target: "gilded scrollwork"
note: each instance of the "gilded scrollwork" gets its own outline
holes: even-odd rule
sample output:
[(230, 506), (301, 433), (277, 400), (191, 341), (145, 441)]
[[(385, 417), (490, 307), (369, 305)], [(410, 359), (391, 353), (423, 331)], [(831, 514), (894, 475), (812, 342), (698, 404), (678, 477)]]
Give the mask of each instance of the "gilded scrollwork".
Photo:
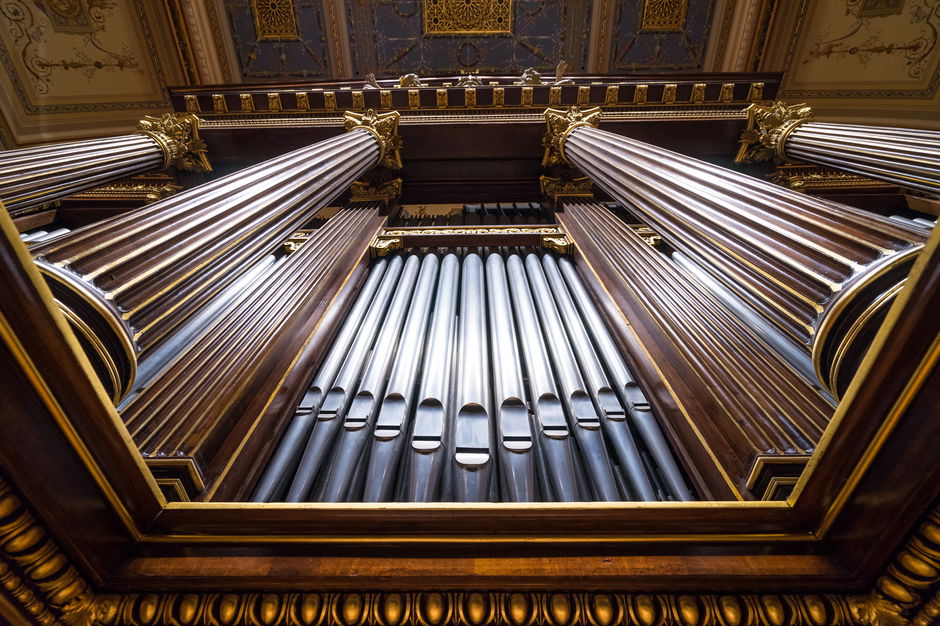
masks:
[(384, 113), (377, 113), (372, 108), (363, 113), (351, 112), (347, 111), (344, 116), (344, 126), (347, 131), (362, 129), (372, 134), (379, 144), (380, 150), (379, 165), (393, 169), (401, 169), (403, 165), (401, 159), (400, 153), (403, 143), (398, 133), (398, 127), (401, 115), (396, 111)]
[(734, 162), (755, 162), (766, 161), (774, 158), (780, 161), (787, 161), (784, 150), (786, 139), (796, 127), (812, 119), (813, 113), (812, 108), (804, 104), (788, 105), (783, 102), (777, 101), (770, 105), (751, 104), (747, 110), (747, 125), (740, 138), (740, 147)]
[(387, 204), (391, 203), (401, 196), (403, 181), (400, 177), (393, 179), (379, 182), (370, 180), (363, 180), (354, 182), (351, 186), (351, 194), (350, 201), (354, 202), (371, 201), (381, 201)]
[(207, 157), (206, 144), (198, 135), (200, 120), (196, 115), (165, 114), (159, 117), (146, 116), (138, 125), (138, 132), (152, 138), (160, 147), (164, 155), (164, 169), (171, 166), (180, 169), (198, 171), (211, 171), (212, 167)]
[(593, 197), (593, 184), (590, 178), (586, 177), (554, 177), (542, 175), (539, 179), (541, 193), (545, 197), (556, 201), (559, 197)]
[(601, 109), (597, 107), (585, 109), (575, 106), (568, 109), (547, 109), (544, 114), (547, 129), (542, 141), (545, 150), (543, 156), (542, 165), (546, 167), (559, 164), (566, 163), (564, 152), (564, 143), (570, 133), (575, 129), (582, 126), (597, 127), (601, 114)]

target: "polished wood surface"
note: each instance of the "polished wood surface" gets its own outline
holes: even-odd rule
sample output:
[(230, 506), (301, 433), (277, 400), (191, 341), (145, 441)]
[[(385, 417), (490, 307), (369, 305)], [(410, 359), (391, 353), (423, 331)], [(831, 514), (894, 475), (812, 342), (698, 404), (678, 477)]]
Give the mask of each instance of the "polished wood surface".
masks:
[(118, 377), (123, 388), (112, 391), (120, 399), (130, 390), (136, 363), (226, 286), (305, 223), (377, 161), (380, 149), (373, 134), (360, 130), (338, 135), (334, 128), (333, 137), (126, 214), (75, 231), (32, 249), (38, 262), (50, 278), (58, 298), (102, 339), (109, 354), (121, 367)]
[[(692, 405), (686, 423), (672, 423), (672, 428), (682, 433), (683, 448), (704, 447), (719, 471), (743, 498), (762, 498), (763, 490), (753, 491), (760, 464), (779, 462), (788, 455), (805, 462), (822, 434), (832, 410), (827, 401), (765, 345), (704, 288), (691, 281), (671, 260), (647, 244), (619, 218), (601, 204), (567, 200), (558, 218), (570, 232), (590, 264), (635, 327), (645, 321), (652, 328), (659, 327), (658, 344), (668, 349), (652, 358), (659, 368), (671, 368), (663, 377), (670, 385), (686, 387), (677, 393), (679, 403)], [(709, 463), (699, 453), (696, 465), (707, 468)]]
[[(236, 303), (219, 315), (202, 335), (190, 345), (121, 411), (129, 432), (147, 460), (156, 467), (173, 463), (184, 467), (191, 458), (206, 488), (212, 492), (216, 481), (240, 455), (247, 437), (265, 440), (278, 437), (280, 433), (271, 429), (271, 422), (259, 424), (258, 416), (277, 392), (319, 318), (384, 221), (379, 204), (354, 204), (327, 220), (299, 250), (289, 255), (275, 271), (245, 290)], [(190, 499), (200, 497), (202, 489), (191, 489)], [(242, 463), (260, 464), (260, 459), (244, 459)]]
[[(885, 312), (892, 291), (902, 282), (925, 238), (924, 231), (851, 207), (820, 200), (627, 137), (583, 125), (570, 132), (564, 142), (565, 157), (665, 238), (669, 243), (692, 258), (785, 335), (812, 355), (821, 383), (837, 396), (845, 389)], [(857, 329), (853, 324), (859, 318), (867, 324)]]

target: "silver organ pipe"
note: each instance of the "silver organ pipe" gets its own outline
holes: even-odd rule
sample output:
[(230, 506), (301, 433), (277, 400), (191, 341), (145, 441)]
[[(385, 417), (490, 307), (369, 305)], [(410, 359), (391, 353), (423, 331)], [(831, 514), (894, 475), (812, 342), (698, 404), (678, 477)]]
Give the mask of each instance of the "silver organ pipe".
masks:
[(573, 263), (568, 258), (561, 258), (558, 262), (567, 285), (590, 332), (599, 353), (604, 361), (616, 391), (627, 410), (633, 425), (645, 443), (669, 487), (672, 495), (676, 500), (687, 501), (692, 499), (692, 493), (680, 470), (651, 409), (650, 403), (632, 375), (600, 314), (578, 275)]
[[(397, 465), (405, 442), (415, 387), (423, 355), (428, 322), (438, 277), (439, 261), (437, 255), (428, 255), (424, 259), (408, 317), (375, 426), (365, 479), (363, 500), (369, 502), (389, 501), (396, 476)], [(450, 254), (445, 260), (441, 280), (451, 280), (456, 287), (456, 257)], [(437, 347), (444, 355), (449, 352), (446, 347)], [(451, 333), (448, 326), (448, 340)]]
[(340, 428), (340, 422), (351, 402), (356, 383), (366, 363), (372, 343), (382, 323), (382, 318), (390, 300), (403, 265), (402, 257), (396, 256), (391, 259), (386, 269), (380, 286), (347, 353), (334, 381), (320, 402), (314, 427), (307, 442), (298, 468), (288, 492), (287, 502), (304, 502), (309, 496), (321, 466), (327, 458), (334, 439)]
[(405, 455), (406, 500), (424, 503), (439, 498), (440, 489), (449, 440), (448, 418), (452, 414), (451, 387), (456, 325), (456, 308), (458, 299), (459, 259), (451, 254), (443, 259), (438, 285), (437, 294), (427, 351), (416, 404), (415, 419), (409, 445)]
[(627, 424), (625, 410), (612, 388), (593, 348), (559, 270), (556, 260), (549, 254), (542, 258), (543, 267), (577, 359), (590, 394), (601, 418), (604, 433), (609, 441), (637, 499), (644, 501), (657, 500), (652, 485), (643, 466), (640, 454)]
[(461, 282), (461, 301), (458, 328), (457, 376), (453, 436), (453, 466), (454, 484), (457, 501), (481, 502), (491, 499), (494, 458), (492, 408), (488, 338), (485, 307), (486, 303), (483, 264), (479, 254), (468, 254), (463, 258)]
[(690, 500), (693, 496), (643, 393), (632, 376), (607, 327), (569, 259), (548, 254), (480, 253), (469, 251), (461, 255), (402, 254), (375, 261), (355, 303), (260, 478), (250, 499), (257, 501), (405, 502), (466, 501)]
[(499, 254), (489, 254), (486, 263), (487, 299), (492, 343), (492, 375), (495, 398), (494, 406), (497, 425), (498, 455), (507, 500), (519, 502), (537, 501), (536, 473), (532, 439), (532, 431), (526, 406), (521, 364), (519, 356), (503, 257)]
[(549, 362), (549, 357), (526, 276), (523, 263), (519, 255), (510, 255), (507, 264), (519, 336), (528, 378), (530, 406), (533, 414), (534, 431), (539, 444), (542, 472), (548, 479), (543, 487), (544, 499), (550, 499), (549, 485), (556, 501), (568, 502), (582, 499), (580, 486), (582, 482), (575, 460), (574, 445)]
[(551, 358), (569, 420), (569, 425), (578, 443), (593, 499), (610, 501), (621, 499), (608, 455), (601, 427), (600, 415), (593, 403), (584, 383), (555, 303), (553, 299), (538, 255), (530, 254), (526, 256), (525, 265), (536, 303), (542, 329), (546, 334)]
[(323, 495), (320, 499), (326, 501), (344, 501), (355, 476), (363, 475), (363, 471), (356, 471), (362, 457), (362, 451), (370, 436), (393, 358), (419, 269), (420, 262), (418, 256), (410, 255), (398, 280), (394, 296), (385, 316), (355, 396), (345, 416), (343, 427), (333, 448), (332, 464), (324, 478), (325, 482)]
[(291, 477), (294, 473), (300, 460), (300, 456), (313, 428), (321, 402), (337, 373), (349, 348), (356, 336), (365, 313), (384, 275), (387, 263), (386, 259), (379, 259), (372, 266), (368, 277), (324, 361), (296, 410), (294, 417), (255, 488), (250, 500), (257, 502), (266, 502), (283, 498)]

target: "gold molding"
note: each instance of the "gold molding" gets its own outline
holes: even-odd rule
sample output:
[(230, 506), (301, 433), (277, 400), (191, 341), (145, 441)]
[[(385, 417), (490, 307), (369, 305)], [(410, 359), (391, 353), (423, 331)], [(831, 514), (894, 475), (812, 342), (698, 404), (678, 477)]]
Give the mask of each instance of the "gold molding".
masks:
[(148, 174), (128, 178), (96, 187), (70, 196), (70, 200), (119, 201), (135, 201), (150, 203), (173, 195), (184, 189), (175, 179), (165, 174)]
[(749, 163), (766, 161), (773, 158), (783, 162), (788, 161), (784, 150), (786, 139), (795, 128), (813, 118), (813, 110), (805, 104), (788, 105), (778, 101), (768, 105), (752, 104), (746, 109), (747, 125), (739, 140), (740, 146), (735, 159), (736, 163), (748, 162)]
[(582, 110), (580, 107), (575, 106), (568, 109), (546, 109), (544, 113), (547, 129), (542, 141), (545, 150), (543, 156), (542, 165), (546, 167), (563, 163), (567, 163), (564, 153), (564, 144), (567, 137), (574, 129), (583, 126), (597, 127), (601, 114), (601, 109), (597, 107)]
[(403, 143), (398, 133), (400, 114), (396, 111), (384, 113), (377, 113), (372, 108), (363, 113), (348, 112), (344, 113), (344, 126), (347, 132), (359, 129), (367, 131), (374, 136), (379, 145), (380, 151), (378, 164), (393, 169), (401, 169), (403, 165), (400, 154)]
[(830, 190), (842, 190), (848, 188), (876, 188), (889, 189), (897, 186), (893, 184), (873, 179), (863, 175), (813, 164), (804, 164), (780, 164), (769, 176), (769, 180), (776, 184), (793, 190), (806, 192)]
[(196, 115), (165, 114), (160, 117), (147, 116), (138, 123), (138, 132), (151, 138), (158, 144), (164, 155), (163, 169), (173, 166), (179, 169), (198, 171), (211, 171), (212, 167), (208, 160), (206, 147), (198, 132), (200, 120)]
[(0, 477), (0, 584), (13, 601), (17, 603), (24, 613), (40, 624), (92, 624), (95, 610), (95, 598), (90, 586), (4, 478)]

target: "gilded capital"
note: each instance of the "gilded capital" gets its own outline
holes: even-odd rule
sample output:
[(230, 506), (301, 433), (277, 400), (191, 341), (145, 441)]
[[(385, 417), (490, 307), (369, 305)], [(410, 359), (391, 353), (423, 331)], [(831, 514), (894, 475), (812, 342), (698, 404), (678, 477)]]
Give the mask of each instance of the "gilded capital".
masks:
[(567, 163), (564, 153), (564, 144), (568, 136), (574, 129), (583, 126), (597, 127), (602, 110), (598, 107), (583, 109), (575, 106), (568, 109), (547, 109), (544, 114), (546, 122), (547, 130), (542, 142), (545, 149), (542, 163), (545, 167), (558, 164)]
[(377, 140), (380, 148), (379, 165), (394, 169), (401, 169), (403, 165), (401, 160), (400, 151), (403, 143), (398, 133), (398, 127), (401, 115), (396, 111), (384, 113), (377, 113), (372, 108), (363, 113), (346, 111), (344, 115), (344, 126), (347, 131), (361, 129), (370, 132)]
[(140, 133), (148, 136), (158, 143), (164, 154), (164, 169), (171, 166), (181, 169), (197, 171), (211, 171), (212, 167), (208, 160), (205, 142), (200, 138), (198, 130), (200, 121), (197, 116), (190, 114), (165, 114), (160, 117), (147, 116), (139, 122), (138, 129)]
[(734, 162), (759, 162), (775, 158), (780, 161), (787, 161), (784, 148), (787, 137), (799, 125), (813, 118), (813, 110), (805, 104), (790, 105), (777, 101), (770, 105), (751, 104), (747, 110), (747, 126), (741, 135), (739, 151)]

